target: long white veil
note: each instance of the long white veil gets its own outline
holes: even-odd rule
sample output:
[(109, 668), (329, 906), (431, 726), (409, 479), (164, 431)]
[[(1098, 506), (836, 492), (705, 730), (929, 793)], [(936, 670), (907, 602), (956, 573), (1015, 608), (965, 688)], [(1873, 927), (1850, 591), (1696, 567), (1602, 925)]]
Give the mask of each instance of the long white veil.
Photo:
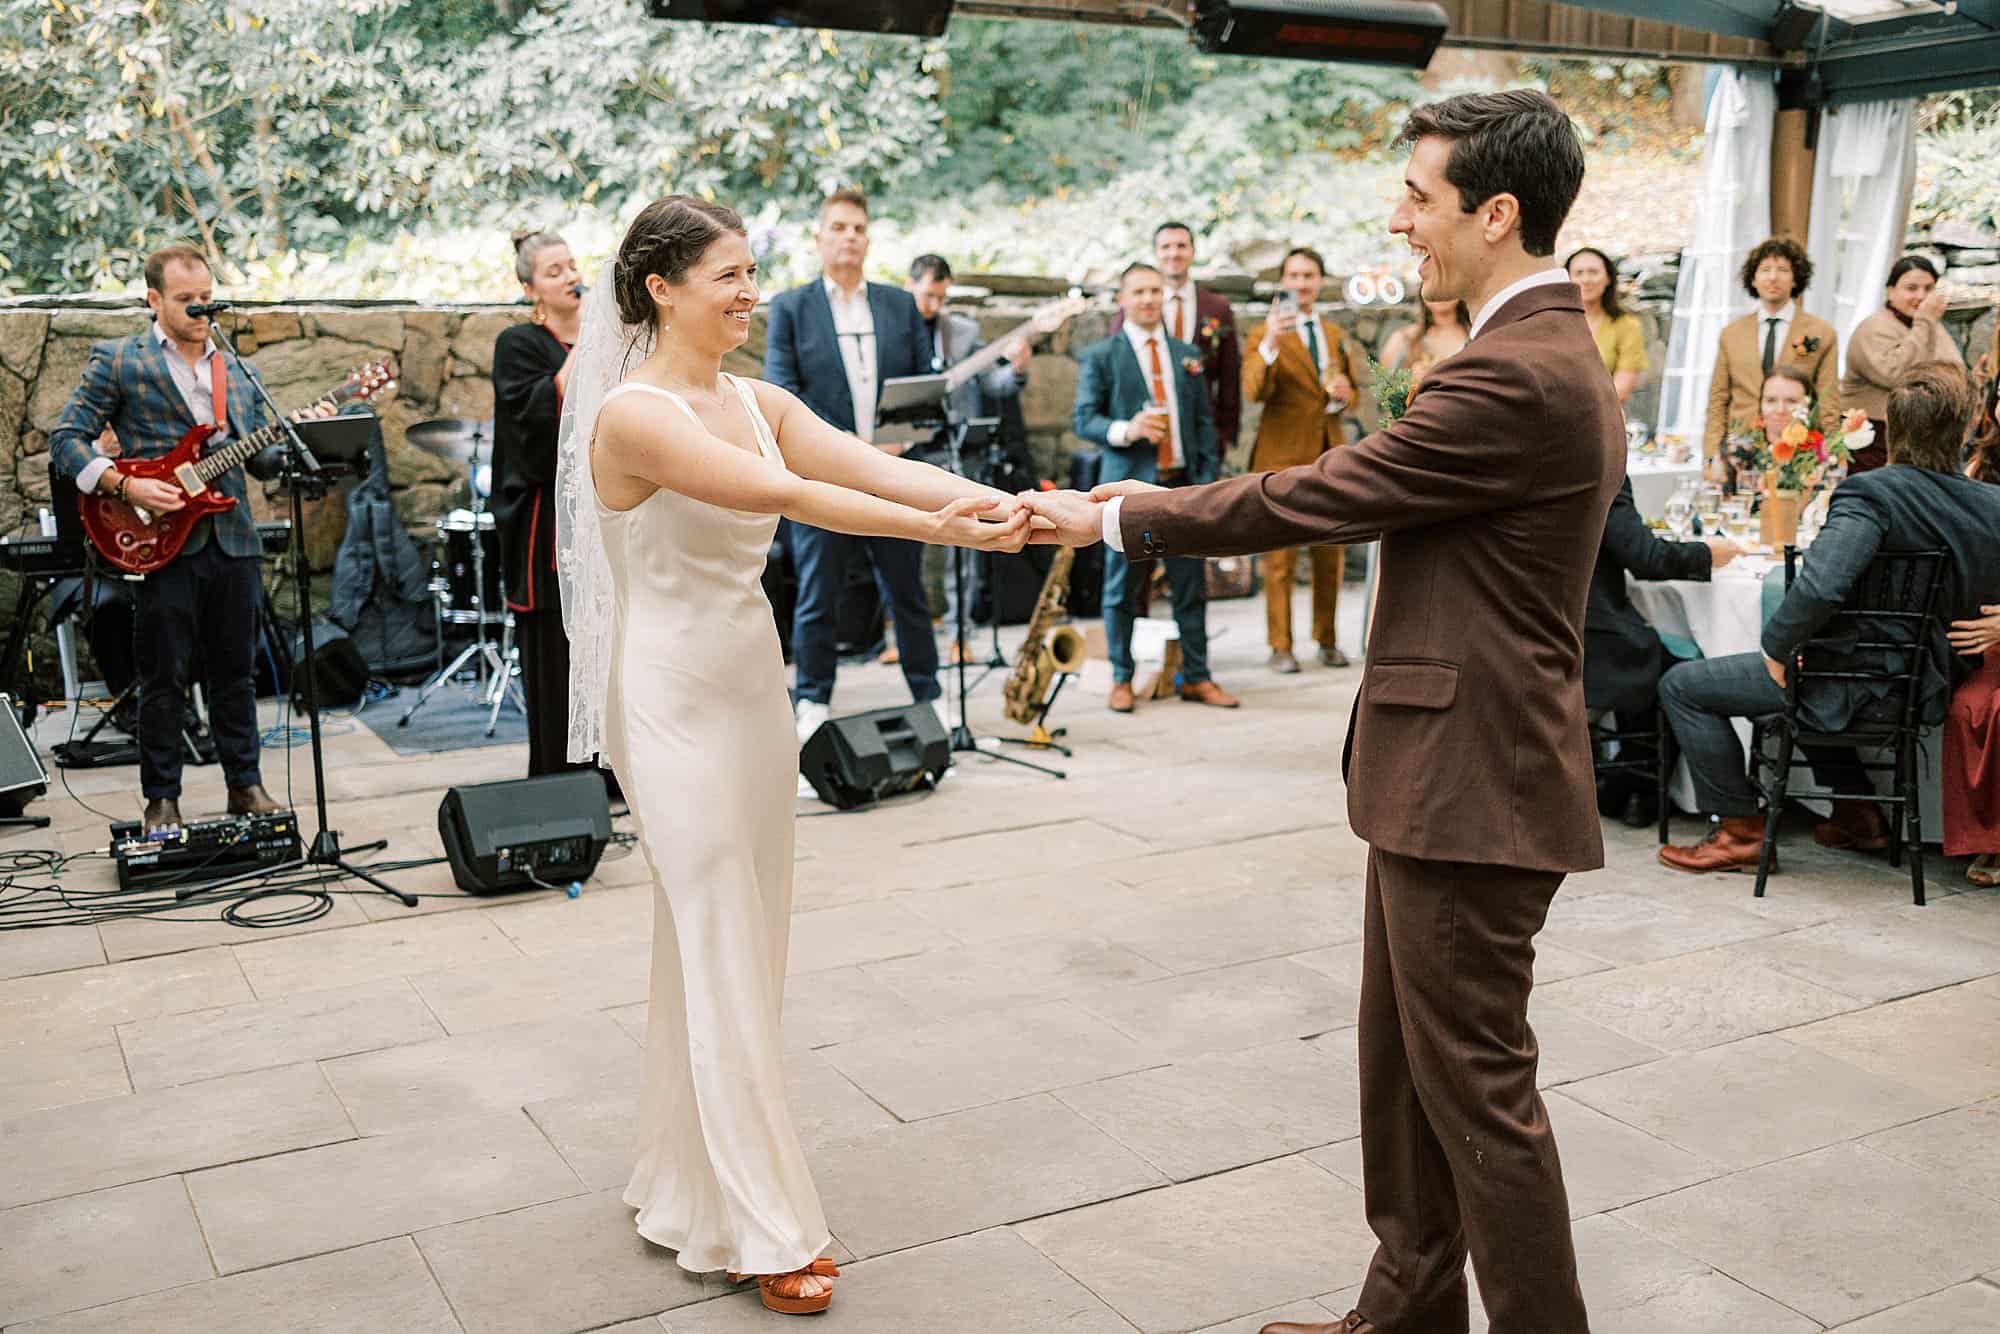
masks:
[(606, 701), (609, 691), (613, 634), (616, 618), (615, 594), (590, 464), (590, 447), (599, 410), (610, 391), (653, 350), (654, 332), (651, 325), (629, 326), (621, 323), (610, 275), (586, 296), (562, 401), (555, 494), (556, 558), (564, 624), (570, 644), (567, 753), (570, 761), (594, 761), (604, 753)]

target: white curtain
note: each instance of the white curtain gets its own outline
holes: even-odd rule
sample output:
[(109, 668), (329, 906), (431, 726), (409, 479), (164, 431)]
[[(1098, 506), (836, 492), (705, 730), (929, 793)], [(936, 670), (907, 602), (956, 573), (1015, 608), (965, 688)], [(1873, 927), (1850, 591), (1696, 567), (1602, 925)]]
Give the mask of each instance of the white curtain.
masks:
[(1666, 366), (1663, 374), (1657, 432), (1679, 432), (1698, 448), (1705, 421), (1707, 393), (1719, 335), (1726, 324), (1753, 304), (1737, 280), (1748, 250), (1770, 234), (1770, 159), (1776, 96), (1771, 72), (1731, 69), (1723, 74), (1710, 100), (1693, 243), (1682, 252)]
[(1915, 169), (1915, 103), (1913, 99), (1858, 103), (1829, 109), (1822, 119), (1816, 158), (1807, 248), (1815, 273), (1803, 301), (1805, 308), (1831, 322), (1837, 331), (1843, 372), (1849, 338), (1860, 321), (1881, 308), (1886, 274), (1902, 250)]

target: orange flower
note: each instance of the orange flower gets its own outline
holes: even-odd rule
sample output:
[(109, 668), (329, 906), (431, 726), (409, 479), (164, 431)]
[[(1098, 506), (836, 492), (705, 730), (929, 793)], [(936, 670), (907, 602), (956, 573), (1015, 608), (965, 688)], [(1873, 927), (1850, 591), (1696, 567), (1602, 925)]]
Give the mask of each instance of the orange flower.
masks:
[(1791, 439), (1791, 431), (1789, 431), (1771, 444), (1772, 459), (1781, 466), (1790, 462), (1797, 452), (1798, 443)]
[(1806, 443), (1808, 435), (1808, 428), (1804, 422), (1793, 420), (1779, 438), (1783, 442), (1795, 448)]
[(1859, 409), (1854, 409), (1845, 414), (1841, 423), (1842, 434), (1851, 434), (1858, 431), (1867, 424), (1868, 420), (1866, 413)]

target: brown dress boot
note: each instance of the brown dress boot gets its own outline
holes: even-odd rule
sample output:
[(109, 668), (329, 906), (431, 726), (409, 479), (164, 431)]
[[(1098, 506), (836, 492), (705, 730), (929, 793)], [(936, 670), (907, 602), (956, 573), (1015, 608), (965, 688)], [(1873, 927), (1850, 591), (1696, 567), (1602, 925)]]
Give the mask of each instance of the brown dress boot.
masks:
[(1135, 696), (1131, 682), (1116, 682), (1112, 687), (1106, 704), (1111, 711), (1131, 714), (1135, 707)]
[(182, 822), (177, 800), (172, 798), (157, 798), (147, 801), (142, 818), (142, 833), (147, 837), (164, 830), (178, 828)]
[(1232, 709), (1239, 707), (1239, 702), (1211, 680), (1182, 686), (1179, 692), (1181, 699), (1213, 707)]
[(1815, 840), (1819, 845), (1829, 848), (1872, 852), (1888, 848), (1890, 841), (1890, 830), (1880, 806), (1873, 801), (1837, 799), (1833, 802), (1830, 818), (1815, 825)]
[[(1723, 817), (1713, 833), (1696, 845), (1663, 847), (1658, 854), (1659, 861), (1670, 868), (1693, 873), (1724, 872), (1756, 872), (1760, 860), (1765, 822), (1762, 817)], [(1771, 870), (1777, 871), (1775, 851)]]
[(260, 783), (245, 787), (229, 789), (227, 796), (227, 812), (232, 815), (279, 813), (287, 808), (275, 800)]

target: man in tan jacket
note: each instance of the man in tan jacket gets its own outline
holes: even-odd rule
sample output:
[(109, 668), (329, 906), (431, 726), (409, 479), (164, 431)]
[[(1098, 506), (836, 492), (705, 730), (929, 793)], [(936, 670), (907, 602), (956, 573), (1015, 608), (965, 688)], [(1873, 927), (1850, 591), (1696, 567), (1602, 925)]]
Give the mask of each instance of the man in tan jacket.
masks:
[(1840, 415), (1837, 338), (1832, 324), (1803, 310), (1797, 302), (1809, 286), (1813, 266), (1802, 245), (1782, 236), (1764, 241), (1750, 251), (1741, 272), (1742, 285), (1759, 307), (1723, 328), (1711, 377), (1702, 458), (1716, 478), (1723, 476), (1723, 441), (1729, 433), (1747, 425), (1757, 416), (1764, 377), (1777, 364), (1802, 369), (1812, 381), (1821, 430), (1830, 429)]
[[(1324, 451), (1345, 443), (1342, 415), (1353, 402), (1358, 376), (1353, 348), (1338, 327), (1321, 320), (1315, 308), (1325, 279), (1323, 259), (1315, 250), (1301, 246), (1287, 253), (1281, 268), (1280, 289), (1267, 322), (1251, 329), (1252, 353), (1244, 358), (1242, 384), (1244, 397), (1264, 404), (1251, 457), (1251, 471), (1270, 471), (1314, 462)], [(1263, 558), (1271, 670), (1286, 674), (1299, 672), (1292, 641), (1292, 591), (1297, 549), (1286, 547), (1266, 553)], [(1350, 665), (1336, 644), (1336, 613), (1346, 548), (1327, 544), (1309, 547), (1312, 572), (1312, 628), (1321, 664), (1334, 668)]]

